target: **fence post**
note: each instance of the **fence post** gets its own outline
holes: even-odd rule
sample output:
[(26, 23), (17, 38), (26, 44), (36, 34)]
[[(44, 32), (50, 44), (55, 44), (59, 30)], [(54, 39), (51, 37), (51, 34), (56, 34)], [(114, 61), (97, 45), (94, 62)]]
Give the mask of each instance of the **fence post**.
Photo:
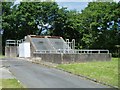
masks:
[(100, 50), (98, 52), (100, 55)]

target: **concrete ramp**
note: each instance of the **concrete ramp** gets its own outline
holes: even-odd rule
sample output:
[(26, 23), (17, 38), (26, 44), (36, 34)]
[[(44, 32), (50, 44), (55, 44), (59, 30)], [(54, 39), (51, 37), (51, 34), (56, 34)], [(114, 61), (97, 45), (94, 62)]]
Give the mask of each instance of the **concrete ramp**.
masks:
[[(37, 50), (46, 50), (51, 49), (47, 47), (48, 44), (47, 43), (45, 39), (46, 38), (31, 38), (31, 39), (35, 46)], [(47, 44), (47, 45), (46, 46), (46, 44)]]
[(45, 50), (60, 50), (67, 49), (69, 47), (66, 43), (62, 38), (63, 37), (58, 37), (46, 36), (42, 37), (38, 36), (30, 36), (30, 40), (31, 39), (30, 41), (33, 43), (34, 49), (35, 47), (36, 51)]
[(57, 39), (59, 38), (49, 38), (50, 42), (53, 46), (54, 48), (58, 50), (61, 49), (67, 49), (68, 47), (68, 46), (65, 41), (64, 42), (61, 38)]

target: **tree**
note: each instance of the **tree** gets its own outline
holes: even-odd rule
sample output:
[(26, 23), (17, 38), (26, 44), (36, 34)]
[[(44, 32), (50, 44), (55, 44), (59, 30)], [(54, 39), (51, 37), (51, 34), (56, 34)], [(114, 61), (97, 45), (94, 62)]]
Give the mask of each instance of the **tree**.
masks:
[[(5, 36), (7, 40), (8, 38), (15, 39), (20, 39), (24, 37), (25, 35), (32, 34), (36, 34), (38, 31), (37, 25), (41, 23), (37, 23), (37, 21), (42, 23), (47, 24), (47, 23), (52, 24), (53, 19), (57, 9), (58, 9), (58, 5), (56, 3), (52, 2), (38, 2), (40, 3), (32, 2), (23, 2), (19, 4), (21, 5), (9, 6), (7, 2), (4, 2), (3, 5), (5, 5), (5, 6), (11, 8), (8, 10), (12, 12), (10, 13), (9, 14), (6, 10), (3, 14), (3, 27), (5, 31), (4, 36), (5, 35)], [(5, 34), (8, 34), (10, 35), (6, 35)], [(13, 6), (12, 7), (12, 8), (9, 7)], [(6, 12), (7, 14), (7, 15), (5, 14)], [(4, 10), (4, 6), (3, 7)], [(13, 35), (14, 33), (14, 37)], [(41, 32), (40, 33), (41, 35)], [(9, 37), (6, 37), (7, 36)]]
[[(119, 27), (115, 24), (117, 24), (117, 19), (119, 18), (120, 14), (118, 8), (119, 8), (119, 4), (114, 2), (110, 3), (112, 2), (91, 2), (87, 5), (89, 6), (83, 10), (81, 16), (81, 26), (83, 27), (84, 31), (83, 38), (82, 40), (86, 46), (86, 47), (91, 48), (100, 48), (109, 49), (113, 48), (115, 44), (119, 44), (118, 43), (115, 39), (115, 38), (119, 37), (115, 35), (119, 32), (117, 32), (117, 27)], [(109, 22), (114, 22), (112, 21), (116, 22), (114, 24), (110, 30), (107, 29), (110, 27), (112, 26), (106, 24)]]
[(13, 3), (3, 2), (2, 10), (3, 14), (2, 16), (3, 20), (2, 27), (3, 25), (4, 32), (3, 37), (4, 41), (7, 39), (21, 39), (25, 36), (29, 34), (48, 35), (62, 36), (64, 39), (69, 38), (70, 40), (75, 38), (76, 42), (77, 48), (85, 48), (91, 49), (89, 48), (96, 49), (108, 49), (112, 51), (116, 50), (115, 49), (115, 45), (119, 45), (120, 43), (119, 41), (120, 37), (120, 3), (110, 2), (90, 2), (86, 8), (80, 13), (76, 11), (70, 11), (63, 7), (61, 8), (58, 7), (57, 3), (53, 2), (21, 2), (21, 3), (17, 5), (13, 5)]

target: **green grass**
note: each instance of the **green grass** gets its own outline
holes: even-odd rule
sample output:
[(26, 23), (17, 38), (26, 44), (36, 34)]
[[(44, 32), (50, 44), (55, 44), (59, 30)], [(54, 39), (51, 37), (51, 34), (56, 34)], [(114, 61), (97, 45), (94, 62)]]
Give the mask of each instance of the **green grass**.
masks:
[(119, 87), (118, 86), (118, 58), (112, 58), (112, 59), (111, 61), (107, 61), (91, 62), (81, 63), (65, 64), (61, 64), (56, 67), (62, 69), (63, 69), (70, 72), (74, 74), (87, 76), (88, 77), (92, 79), (96, 79), (97, 80), (111, 85)]
[(5, 56), (4, 55), (0, 55), (0, 58), (4, 58)]
[(23, 88), (23, 86), (15, 79), (0, 79), (0, 88)]

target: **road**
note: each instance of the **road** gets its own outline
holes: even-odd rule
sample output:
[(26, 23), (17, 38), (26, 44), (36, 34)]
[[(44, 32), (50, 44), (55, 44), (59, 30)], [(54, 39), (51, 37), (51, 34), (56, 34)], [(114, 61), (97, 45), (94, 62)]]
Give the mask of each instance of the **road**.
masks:
[(50, 68), (39, 64), (35, 64), (31, 62), (25, 60), (21, 60), (9, 58), (10, 59), (5, 58), (7, 59), (2, 60), (2, 64), (9, 69), (12, 73), (25, 87), (30, 88), (109, 88), (109, 87), (93, 82), (89, 80), (84, 79), (81, 77), (76, 76), (60, 70), (54, 68)]

